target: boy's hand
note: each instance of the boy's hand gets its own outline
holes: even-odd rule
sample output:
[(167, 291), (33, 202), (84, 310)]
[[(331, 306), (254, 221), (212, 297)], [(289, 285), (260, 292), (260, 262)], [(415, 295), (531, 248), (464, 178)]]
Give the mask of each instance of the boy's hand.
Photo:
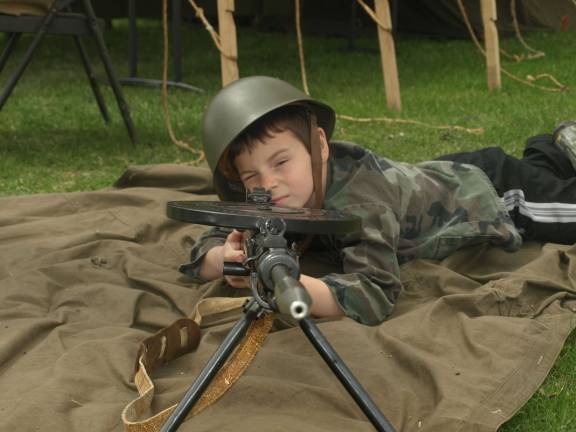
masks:
[[(234, 230), (227, 236), (227, 238), (223, 248), (223, 262), (233, 262), (242, 263), (246, 258), (243, 246), (244, 240), (244, 236), (242, 232)], [(246, 276), (224, 276), (229, 285), (236, 288), (249, 288), (250, 284), (250, 279)]]

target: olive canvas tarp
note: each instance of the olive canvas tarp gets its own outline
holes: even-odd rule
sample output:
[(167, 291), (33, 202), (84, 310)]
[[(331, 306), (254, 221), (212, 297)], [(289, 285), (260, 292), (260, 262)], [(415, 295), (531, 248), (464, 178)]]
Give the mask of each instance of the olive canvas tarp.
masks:
[[(187, 260), (191, 245), (205, 227), (170, 220), (164, 215), (167, 200), (212, 200), (207, 169), (162, 165), (130, 169), (112, 188), (99, 191), (0, 198), (0, 431), (122, 431), (121, 410), (138, 395), (133, 381), (136, 358), (141, 341), (180, 318), (191, 316), (201, 298), (242, 294), (218, 281), (203, 285), (178, 272), (178, 266)], [(402, 266), (404, 289), (392, 318), (378, 326), (367, 327), (345, 318), (319, 322), (319, 327), (398, 431), (493, 431), (510, 417), (534, 394), (549, 372), (576, 322), (576, 247), (530, 244), (514, 255), (486, 247), (467, 248), (442, 262), (417, 260)], [(249, 367), (232, 388), (208, 408), (179, 427), (183, 431), (371, 431), (371, 426), (298, 327), (276, 325)], [(157, 389), (149, 415), (178, 401), (236, 319), (226, 313), (202, 327), (202, 338), (197, 349), (158, 368), (152, 377)]]

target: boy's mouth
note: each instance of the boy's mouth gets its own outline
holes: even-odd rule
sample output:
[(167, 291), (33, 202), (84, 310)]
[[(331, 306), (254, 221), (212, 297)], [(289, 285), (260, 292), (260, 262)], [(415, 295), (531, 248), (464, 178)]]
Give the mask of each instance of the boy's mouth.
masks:
[(282, 204), (288, 197), (287, 195), (283, 196), (282, 196), (275, 198), (272, 199), (272, 203), (276, 205)]

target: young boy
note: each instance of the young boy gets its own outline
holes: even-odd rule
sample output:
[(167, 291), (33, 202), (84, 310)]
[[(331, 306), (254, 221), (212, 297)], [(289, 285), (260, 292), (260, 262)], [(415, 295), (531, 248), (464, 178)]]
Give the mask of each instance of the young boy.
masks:
[[(362, 217), (362, 231), (342, 236), (317, 236), (314, 248), (324, 250), (338, 265), (339, 271), (315, 277), (303, 274), (300, 280), (312, 297), (312, 314), (319, 317), (345, 315), (365, 324), (378, 324), (390, 314), (401, 287), (399, 276), (399, 264), (415, 258), (442, 259), (461, 247), (486, 242), (514, 251), (520, 247), (522, 238), (569, 243), (576, 242), (576, 173), (561, 149), (541, 136), (530, 147), (531, 154), (523, 161), (508, 156), (498, 149), (484, 149), (479, 152), (446, 156), (442, 159), (413, 165), (391, 161), (352, 143), (329, 141), (334, 128), (335, 114), (331, 108), (313, 99), (285, 82), (270, 77), (250, 77), (239, 80), (224, 88), (209, 105), (204, 116), (204, 148), (213, 173), (216, 192), (224, 201), (244, 201), (246, 192), (258, 187), (271, 190), (273, 204), (283, 207), (319, 207), (344, 211)], [(192, 262), (184, 267), (189, 274), (210, 280), (222, 277), (223, 261), (244, 261), (242, 232), (214, 227), (201, 238), (192, 250)], [(247, 278), (226, 276), (229, 285), (239, 288), (248, 287)], [(565, 131), (576, 131), (576, 125), (568, 124), (555, 134), (565, 136)], [(567, 148), (576, 148), (576, 138)]]

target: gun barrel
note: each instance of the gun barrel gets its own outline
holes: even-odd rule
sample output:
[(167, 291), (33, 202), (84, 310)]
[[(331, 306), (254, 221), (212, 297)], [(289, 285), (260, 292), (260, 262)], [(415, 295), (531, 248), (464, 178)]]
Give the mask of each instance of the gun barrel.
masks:
[(271, 270), (271, 276), (274, 282), (274, 290), (277, 307), (280, 312), (292, 316), (295, 320), (300, 320), (309, 316), (312, 299), (302, 284), (291, 275), (287, 267), (282, 264), (276, 264)]
[(249, 276), (250, 274), (250, 270), (242, 265), (241, 263), (231, 262), (224, 262), (223, 267), (223, 275), (238, 276)]

